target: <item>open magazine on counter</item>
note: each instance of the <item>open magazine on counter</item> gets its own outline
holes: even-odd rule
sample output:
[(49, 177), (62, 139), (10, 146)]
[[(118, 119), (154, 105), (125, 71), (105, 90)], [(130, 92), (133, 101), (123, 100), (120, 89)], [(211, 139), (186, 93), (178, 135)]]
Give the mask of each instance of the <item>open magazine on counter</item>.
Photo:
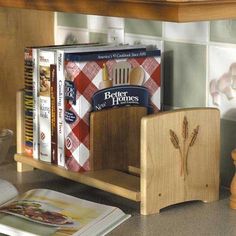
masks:
[(105, 235), (117, 226), (129, 218), (131, 215), (126, 214), (121, 210), (119, 208), (96, 203), (90, 201), (84, 200), (59, 192), (47, 189), (33, 189), (19, 195), (18, 191), (12, 184), (7, 181), (0, 179), (0, 187), (1, 191), (0, 198), (0, 233), (13, 236), (25, 235), (23, 236), (34, 235), (46, 236), (53, 235), (63, 236), (72, 235), (90, 236), (97, 235)]

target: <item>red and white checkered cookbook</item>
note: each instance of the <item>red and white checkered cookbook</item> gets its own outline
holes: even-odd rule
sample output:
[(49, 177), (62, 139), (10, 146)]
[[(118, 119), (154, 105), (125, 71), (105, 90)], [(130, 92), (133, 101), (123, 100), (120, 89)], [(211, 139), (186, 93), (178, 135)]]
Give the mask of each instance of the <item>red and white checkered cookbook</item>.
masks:
[(142, 85), (148, 89), (150, 98), (150, 104), (152, 107), (154, 113), (159, 111), (161, 106), (161, 65), (160, 50), (147, 51), (143, 52), (131, 53), (127, 50), (123, 53), (112, 52), (105, 52), (91, 53), (83, 56), (82, 54), (69, 53), (65, 54), (65, 74), (66, 76), (65, 89), (65, 163), (67, 169), (80, 172), (89, 170), (89, 159), (90, 155), (89, 144), (89, 118), (92, 107), (92, 95), (100, 89), (102, 89), (101, 84), (104, 78), (104, 68), (106, 68), (108, 77), (112, 79), (114, 76), (114, 68), (117, 68), (117, 64), (126, 64), (130, 70), (137, 67), (141, 67), (144, 75)]

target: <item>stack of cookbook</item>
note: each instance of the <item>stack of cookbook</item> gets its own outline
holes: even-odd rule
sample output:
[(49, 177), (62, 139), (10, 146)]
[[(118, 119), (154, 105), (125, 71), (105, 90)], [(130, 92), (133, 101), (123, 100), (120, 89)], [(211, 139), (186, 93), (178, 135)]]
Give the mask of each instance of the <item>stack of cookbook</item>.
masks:
[(25, 152), (34, 158), (60, 166), (73, 171), (86, 171), (90, 169), (89, 120), (90, 112), (105, 109), (109, 109), (118, 106), (136, 105), (137, 106), (147, 106), (150, 112), (159, 112), (161, 105), (161, 63), (160, 50), (156, 49), (150, 49), (143, 45), (135, 46), (129, 46), (127, 45), (119, 46), (92, 44), (80, 44), (82, 45), (31, 47), (25, 48)]

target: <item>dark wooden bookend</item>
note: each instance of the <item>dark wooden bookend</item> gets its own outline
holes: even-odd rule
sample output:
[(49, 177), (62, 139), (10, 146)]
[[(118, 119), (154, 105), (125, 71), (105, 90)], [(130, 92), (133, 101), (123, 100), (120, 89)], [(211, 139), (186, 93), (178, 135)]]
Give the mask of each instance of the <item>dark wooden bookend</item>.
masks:
[(144, 107), (140, 107), (131, 106), (127, 107), (114, 108), (95, 112), (91, 112), (90, 121), (90, 149), (91, 153), (90, 164), (91, 170), (105, 169), (109, 168), (127, 171), (128, 170), (128, 166), (132, 166), (140, 168), (140, 136), (141, 118), (147, 114), (147, 109)]

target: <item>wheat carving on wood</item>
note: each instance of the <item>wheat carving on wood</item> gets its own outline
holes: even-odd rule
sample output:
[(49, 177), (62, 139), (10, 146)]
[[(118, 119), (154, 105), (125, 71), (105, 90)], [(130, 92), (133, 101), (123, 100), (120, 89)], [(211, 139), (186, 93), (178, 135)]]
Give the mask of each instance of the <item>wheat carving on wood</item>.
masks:
[(180, 141), (176, 133), (172, 130), (171, 129), (169, 130), (171, 143), (173, 144), (174, 148), (179, 150), (180, 162), (180, 176), (183, 176), (185, 181), (188, 174), (188, 161), (189, 149), (194, 145), (198, 135), (200, 126), (198, 125), (192, 132), (190, 136), (189, 137), (189, 133), (188, 122), (186, 116), (185, 116), (183, 120), (182, 127), (182, 137), (183, 139), (181, 144)]

